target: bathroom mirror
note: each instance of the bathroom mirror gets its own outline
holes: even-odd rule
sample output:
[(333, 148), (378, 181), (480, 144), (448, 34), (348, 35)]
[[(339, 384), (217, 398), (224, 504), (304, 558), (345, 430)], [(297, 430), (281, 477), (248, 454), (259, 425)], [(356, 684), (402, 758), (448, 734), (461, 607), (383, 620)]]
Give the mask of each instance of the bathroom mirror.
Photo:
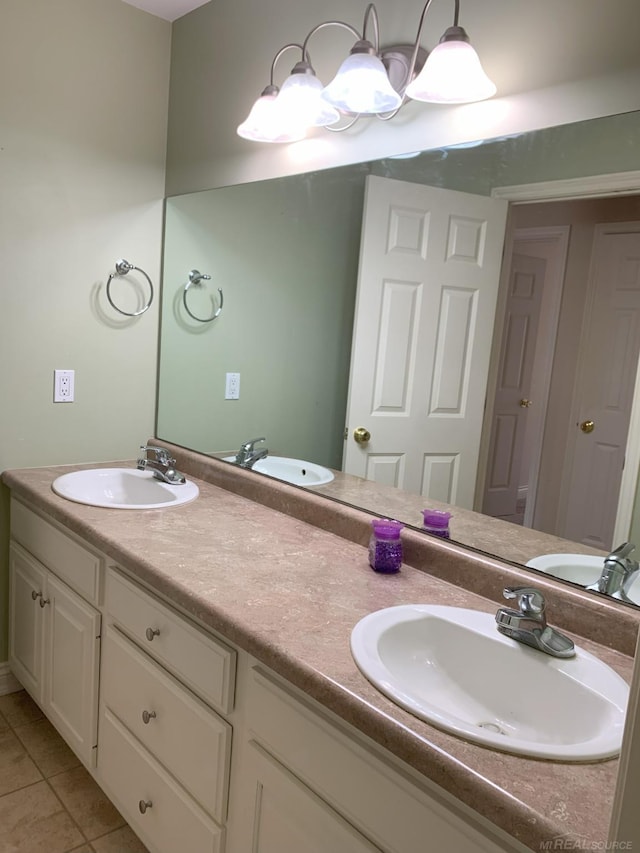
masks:
[[(166, 208), (157, 422), (157, 437), (204, 453), (229, 456), (247, 439), (266, 435), (270, 453), (306, 460), (341, 471), (344, 445), (353, 438), (345, 432), (353, 328), (366, 177), (371, 175), (489, 197), (497, 188), (633, 171), (638, 165), (640, 113), (626, 113), (458, 147), (211, 190), (168, 198)], [(540, 423), (540, 456), (537, 467), (535, 507), (530, 497), (520, 501), (521, 518), (508, 518), (567, 539), (565, 531), (554, 528), (560, 501), (568, 499), (559, 462), (580, 366), (578, 358), (584, 304), (584, 282), (566, 287), (556, 302), (554, 345), (547, 355), (553, 367), (545, 394), (546, 423)], [(549, 228), (564, 236), (564, 260), (569, 263), (571, 240), (603, 222), (640, 222), (640, 201), (621, 187), (617, 199), (511, 205), (507, 242), (534, 229)], [(427, 501), (393, 487), (393, 483), (345, 485), (338, 474), (335, 484), (318, 488), (318, 492), (419, 527), (419, 508)], [(463, 544), (521, 564), (542, 552), (526, 527), (508, 525), (509, 536), (488, 517), (483, 525), (474, 514), (464, 526), (452, 524), (452, 537)], [(488, 390), (495, 386), (499, 353), (494, 347)], [(573, 248), (574, 255), (588, 259), (591, 248), (583, 241)], [(184, 290), (192, 271), (209, 276)], [(480, 456), (486, 473), (488, 432)], [(629, 394), (634, 395), (635, 370), (628, 374)], [(592, 549), (576, 543), (575, 553), (593, 553)], [(505, 310), (498, 300), (497, 318)], [(557, 550), (570, 550), (564, 541)]]

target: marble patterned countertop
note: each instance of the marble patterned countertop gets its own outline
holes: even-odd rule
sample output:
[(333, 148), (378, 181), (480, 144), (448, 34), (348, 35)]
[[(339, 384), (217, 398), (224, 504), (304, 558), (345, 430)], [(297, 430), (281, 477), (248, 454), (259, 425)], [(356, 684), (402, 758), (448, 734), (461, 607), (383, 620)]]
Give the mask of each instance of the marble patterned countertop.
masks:
[[(223, 463), (168, 445), (178, 457), (178, 467), (197, 482), (201, 494), (195, 502), (167, 509), (139, 511), (102, 509), (73, 503), (54, 494), (50, 483), (61, 473), (90, 465), (4, 471), (3, 480), (15, 495), (84, 538), (157, 593), (237, 645), (530, 849), (561, 836), (601, 844), (606, 841), (619, 761), (615, 760), (577, 765), (515, 756), (466, 742), (417, 719), (388, 700), (365, 679), (352, 660), (349, 644), (351, 629), (365, 614), (392, 605), (416, 602), (453, 605), (495, 613), (498, 597), (484, 595), (483, 583), (500, 590), (506, 581), (523, 580), (516, 569), (466, 552), (460, 547), (409, 532), (405, 544), (406, 562), (398, 575), (378, 575), (369, 568), (366, 549), (370, 517), (364, 512), (335, 504), (298, 489), (254, 476)], [(597, 655), (629, 681), (634, 661), (616, 647), (632, 647), (637, 630), (637, 613), (603, 602), (601, 624), (624, 623), (624, 642), (601, 644), (573, 629), (597, 612), (589, 595), (544, 579), (541, 585), (557, 599), (548, 620), (570, 633), (581, 647)]]

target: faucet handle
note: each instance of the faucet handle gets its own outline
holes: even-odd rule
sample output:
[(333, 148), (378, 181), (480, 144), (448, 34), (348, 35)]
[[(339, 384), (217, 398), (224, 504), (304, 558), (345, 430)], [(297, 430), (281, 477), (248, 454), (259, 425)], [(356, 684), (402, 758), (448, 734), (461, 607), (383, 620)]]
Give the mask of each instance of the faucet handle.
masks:
[(543, 595), (539, 590), (529, 587), (508, 587), (503, 589), (503, 595), (505, 599), (516, 599), (518, 609), (523, 615), (536, 618), (542, 620), (544, 616), (545, 606), (545, 600)]
[(249, 440), (241, 445), (241, 450), (245, 452), (252, 452), (254, 449), (254, 445), (267, 439), (264, 437), (254, 438)]
[(607, 560), (612, 559), (626, 559), (635, 549), (635, 544), (628, 542), (624, 542), (608, 555)]
[(176, 460), (171, 457), (166, 449), (147, 445), (141, 445), (140, 450), (145, 454), (149, 452), (153, 453), (157, 462), (168, 467), (174, 466)]

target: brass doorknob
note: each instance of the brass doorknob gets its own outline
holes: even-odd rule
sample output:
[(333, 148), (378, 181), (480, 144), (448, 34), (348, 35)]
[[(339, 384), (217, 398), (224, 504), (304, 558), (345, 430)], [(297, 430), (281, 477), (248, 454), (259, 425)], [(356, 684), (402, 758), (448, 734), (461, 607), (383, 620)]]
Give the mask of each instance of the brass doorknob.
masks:
[(367, 429), (363, 427), (359, 427), (354, 430), (353, 436), (355, 441), (360, 444), (364, 444), (368, 442), (371, 438), (371, 434)]
[(580, 429), (585, 433), (590, 433), (594, 431), (595, 425), (594, 421), (590, 420), (586, 420), (580, 424)]
[(519, 405), (520, 407), (527, 408), (531, 406), (532, 405), (532, 401), (524, 398), (520, 400)]

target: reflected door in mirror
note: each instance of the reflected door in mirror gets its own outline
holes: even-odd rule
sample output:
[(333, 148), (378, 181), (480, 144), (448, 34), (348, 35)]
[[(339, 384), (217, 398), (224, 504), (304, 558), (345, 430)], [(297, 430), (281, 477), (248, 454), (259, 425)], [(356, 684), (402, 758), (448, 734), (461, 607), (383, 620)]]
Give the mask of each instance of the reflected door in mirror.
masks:
[(482, 420), (505, 228), (506, 204), (501, 200), (368, 175), (367, 179), (347, 418), (350, 434), (355, 426), (365, 426), (372, 438), (365, 446), (348, 439), (343, 464), (344, 471), (450, 504), (472, 508), (473, 503)]

